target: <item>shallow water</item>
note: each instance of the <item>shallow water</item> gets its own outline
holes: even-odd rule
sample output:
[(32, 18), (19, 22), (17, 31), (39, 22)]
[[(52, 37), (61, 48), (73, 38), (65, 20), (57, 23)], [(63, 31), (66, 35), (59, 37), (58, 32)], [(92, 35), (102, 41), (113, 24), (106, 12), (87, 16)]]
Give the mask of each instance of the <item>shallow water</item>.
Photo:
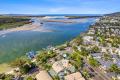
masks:
[(0, 36), (0, 63), (3, 63), (8, 62), (15, 59), (15, 58), (25, 55), (25, 53), (31, 50), (41, 50), (43, 48), (47, 47), (49, 45), (53, 45), (53, 46), (61, 44), (67, 41), (69, 41), (76, 37), (77, 36), (82, 32), (84, 32), (88, 30), (90, 24), (94, 23), (95, 21), (95, 19), (91, 18), (93, 19), (88, 19), (84, 22), (80, 23), (82, 22), (76, 23), (67, 23), (51, 22), (47, 22), (43, 24), (43, 27), (47, 29), (53, 30), (55, 32), (47, 32), (31, 31), (27, 31), (15, 32), (7, 34), (4, 37)]

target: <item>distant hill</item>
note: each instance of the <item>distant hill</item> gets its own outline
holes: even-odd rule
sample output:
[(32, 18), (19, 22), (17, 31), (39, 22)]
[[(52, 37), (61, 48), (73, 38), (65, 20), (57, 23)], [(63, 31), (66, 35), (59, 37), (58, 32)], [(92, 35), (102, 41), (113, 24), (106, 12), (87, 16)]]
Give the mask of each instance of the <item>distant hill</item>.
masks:
[(120, 17), (120, 12), (116, 12), (114, 13), (104, 15), (106, 16), (116, 16)]

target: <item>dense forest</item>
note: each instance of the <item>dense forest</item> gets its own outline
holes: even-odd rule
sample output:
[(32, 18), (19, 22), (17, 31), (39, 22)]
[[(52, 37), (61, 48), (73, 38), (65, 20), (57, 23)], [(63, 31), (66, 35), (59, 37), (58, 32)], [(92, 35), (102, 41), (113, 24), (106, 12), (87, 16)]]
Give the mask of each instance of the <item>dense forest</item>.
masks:
[(25, 24), (31, 23), (30, 22), (30, 18), (26, 17), (16, 17), (10, 16), (12, 17), (8, 16), (0, 16), (0, 30), (11, 28), (13, 28), (21, 26)]

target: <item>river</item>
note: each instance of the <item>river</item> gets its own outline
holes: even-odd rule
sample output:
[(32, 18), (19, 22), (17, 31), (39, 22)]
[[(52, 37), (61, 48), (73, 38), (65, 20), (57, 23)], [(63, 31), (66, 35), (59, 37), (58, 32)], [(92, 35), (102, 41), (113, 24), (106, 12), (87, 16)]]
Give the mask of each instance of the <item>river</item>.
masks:
[(95, 22), (95, 18), (87, 18), (86, 20), (82, 22), (81, 21), (79, 23), (79, 21), (80, 19), (77, 19), (78, 21), (77, 23), (70, 23), (54, 22), (44, 22), (44, 24), (42, 26), (46, 29), (52, 30), (52, 32), (48, 32), (32, 31), (25, 31), (15, 32), (9, 33), (4, 36), (0, 36), (0, 63), (3, 63), (11, 61), (21, 56), (25, 55), (26, 52), (33, 50), (35, 51), (40, 50), (43, 48), (45, 48), (50, 45), (54, 46), (59, 45), (71, 40), (79, 35), (80, 35), (80, 33), (87, 31), (89, 29), (89, 25), (93, 24)]

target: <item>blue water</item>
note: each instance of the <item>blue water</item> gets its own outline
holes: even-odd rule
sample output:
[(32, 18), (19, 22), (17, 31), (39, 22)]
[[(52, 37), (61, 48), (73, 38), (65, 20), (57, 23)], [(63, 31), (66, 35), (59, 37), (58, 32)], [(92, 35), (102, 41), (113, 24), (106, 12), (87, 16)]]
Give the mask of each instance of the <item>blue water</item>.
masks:
[(67, 23), (51, 22), (46, 22), (42, 25), (47, 29), (49, 29), (55, 31), (53, 32), (46, 32), (30, 31), (15, 32), (7, 34), (6, 33), (6, 37), (0, 37), (0, 63), (8, 62), (13, 60), (17, 58), (18, 57), (25, 55), (25, 53), (31, 50), (35, 50), (35, 51), (43, 49), (41, 48), (45, 48), (49, 45), (53, 45), (54, 46), (65, 43), (66, 41), (70, 41), (71, 40), (77, 36), (81, 34), (80, 33), (87, 31), (89, 27), (89, 25), (95, 22), (95, 19), (91, 18), (88, 18), (86, 22), (82, 23), (81, 22), (77, 23)]

